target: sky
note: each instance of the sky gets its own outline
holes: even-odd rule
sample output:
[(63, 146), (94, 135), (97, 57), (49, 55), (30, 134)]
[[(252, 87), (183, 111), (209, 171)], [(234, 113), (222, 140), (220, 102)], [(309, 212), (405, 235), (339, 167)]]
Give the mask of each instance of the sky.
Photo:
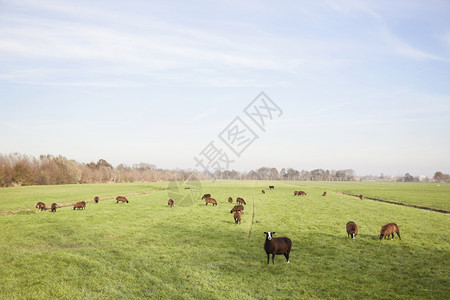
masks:
[[(46, 154), (61, 155), (85, 164), (102, 158), (114, 165), (147, 162), (162, 168), (203, 169), (194, 158), (202, 158), (209, 172), (218, 166), (243, 171), (265, 167), (305, 169), (354, 169), (357, 175), (432, 175), (437, 171), (450, 172), (450, 1), (186, 1), (73, 1), (33, 0), (16, 1), (0, 0), (0, 154), (19, 153), (35, 156)], [(278, 110), (265, 110), (263, 129), (245, 111), (261, 102), (260, 92), (267, 96), (265, 101)], [(236, 117), (245, 127), (234, 127), (240, 134), (234, 141), (228, 140)], [(242, 149), (236, 153), (231, 149), (242, 142)]]

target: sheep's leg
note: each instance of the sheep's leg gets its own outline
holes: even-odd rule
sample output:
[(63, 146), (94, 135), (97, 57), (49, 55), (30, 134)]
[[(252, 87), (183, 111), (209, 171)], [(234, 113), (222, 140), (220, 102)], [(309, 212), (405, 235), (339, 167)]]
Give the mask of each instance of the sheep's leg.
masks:
[(401, 240), (401, 238), (399, 232), (397, 232), (397, 234), (400, 240)]
[(289, 262), (289, 252), (287, 252), (284, 254), (285, 256), (288, 264)]
[(267, 254), (267, 264), (269, 264), (270, 256), (270, 254)]
[(272, 254), (272, 262), (274, 265), (274, 260), (275, 254)]

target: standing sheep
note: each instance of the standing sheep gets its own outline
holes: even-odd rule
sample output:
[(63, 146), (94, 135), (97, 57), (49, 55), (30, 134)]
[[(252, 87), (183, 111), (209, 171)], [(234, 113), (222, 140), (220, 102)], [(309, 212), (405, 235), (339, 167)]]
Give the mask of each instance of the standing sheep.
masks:
[(274, 238), (271, 236), (276, 233), (274, 232), (263, 232), (266, 236), (264, 247), (265, 250), (267, 255), (267, 264), (269, 264), (270, 253), (271, 255), (272, 253), (272, 262), (274, 265), (274, 259), (275, 255), (279, 255), (283, 254), (285, 257), (287, 261), (288, 264), (289, 262), (289, 255), (292, 247), (292, 243), (290, 239), (286, 237), (282, 237)]
[(123, 202), (129, 203), (129, 202), (126, 197), (122, 196), (118, 196), (117, 198), (116, 196), (116, 205), (118, 202), (122, 202), (125, 203)]
[(400, 240), (401, 240), (399, 229), (396, 223), (390, 223), (383, 225), (381, 228), (379, 236), (378, 237), (380, 241), (383, 237), (388, 237), (392, 234), (391, 241), (394, 237), (394, 233), (398, 233), (397, 234)]
[(242, 204), (246, 205), (246, 203), (244, 199), (239, 197), (237, 197), (236, 201), (238, 204)]
[(81, 209), (85, 209), (86, 205), (86, 202), (84, 201), (80, 201), (82, 202), (76, 202), (73, 207), (73, 210), (78, 209), (76, 208)]
[(238, 211), (234, 213), (234, 218), (235, 224), (241, 223), (241, 216), (240, 211)]
[(235, 205), (230, 212), (231, 213), (239, 211), (242, 212), (244, 210), (244, 206), (240, 205)]
[(217, 206), (217, 201), (213, 198), (209, 198), (205, 200), (205, 205), (207, 206), (208, 203), (210, 203), (214, 206)]
[(39, 211), (42, 211), (47, 210), (45, 203), (41, 202), (38, 202), (35, 207), (37, 207), (35, 208)]
[(352, 221), (350, 221), (346, 224), (346, 228), (348, 235), (349, 238), (350, 234), (352, 238), (355, 239), (355, 237), (358, 233), (358, 227), (356, 223)]

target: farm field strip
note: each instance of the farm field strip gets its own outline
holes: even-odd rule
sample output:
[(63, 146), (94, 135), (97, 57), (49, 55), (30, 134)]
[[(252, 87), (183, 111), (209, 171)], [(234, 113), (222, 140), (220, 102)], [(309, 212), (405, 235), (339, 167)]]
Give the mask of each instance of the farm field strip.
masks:
[(388, 203), (404, 205), (418, 208), (429, 209), (439, 211), (446, 213), (450, 212), (450, 184), (446, 183), (424, 183), (370, 182), (287, 182), (283, 181), (283, 186), (301, 187), (305, 189), (312, 188), (326, 189), (345, 193), (351, 195), (358, 195), (362, 194), (365, 198), (369, 198), (376, 200), (384, 201)]

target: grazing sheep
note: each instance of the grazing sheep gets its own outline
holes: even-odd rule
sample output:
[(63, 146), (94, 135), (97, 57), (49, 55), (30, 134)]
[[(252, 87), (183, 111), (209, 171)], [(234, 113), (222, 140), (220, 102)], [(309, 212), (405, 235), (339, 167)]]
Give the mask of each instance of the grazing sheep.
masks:
[(57, 205), (58, 204), (54, 203), (52, 204), (51, 205), (51, 212), (56, 212), (57, 206)]
[(173, 207), (174, 205), (174, 200), (170, 199), (168, 201), (168, 206)]
[(201, 197), (202, 201), (204, 198), (205, 200), (209, 198), (211, 198), (211, 194), (204, 194), (202, 198)]
[(397, 234), (400, 240), (401, 240), (399, 229), (396, 223), (390, 223), (383, 225), (381, 228), (379, 236), (378, 237), (380, 241), (383, 237), (388, 237), (392, 234), (391, 241), (394, 237), (394, 233), (398, 233)]
[(355, 237), (358, 233), (358, 227), (356, 223), (352, 221), (350, 221), (346, 224), (346, 228), (348, 235), (349, 238), (350, 234), (352, 238), (355, 239)]
[(246, 203), (244, 199), (239, 197), (236, 199), (236, 201), (237, 203), (246, 205)]
[(86, 205), (86, 202), (84, 201), (80, 201), (82, 202), (78, 202), (74, 204), (73, 209), (73, 210), (78, 209), (85, 209)]
[(306, 192), (302, 191), (298, 191), (298, 195), (301, 196), (299, 195), (304, 196), (302, 195), (307, 195)]
[(217, 206), (217, 202), (216, 200), (212, 198), (209, 198), (205, 200), (205, 204), (206, 206), (209, 202), (210, 203), (214, 206)]
[(244, 210), (244, 206), (240, 205), (235, 205), (230, 212), (231, 213), (239, 211), (243, 212), (242, 211)]
[(322, 196), (326, 196), (327, 194), (327, 192), (325, 191)]
[(42, 211), (47, 210), (45, 203), (41, 202), (38, 202), (35, 206), (38, 211)]
[(263, 195), (264, 193), (265, 195), (265, 190), (264, 189), (261, 191)]
[(359, 195), (360, 200), (361, 200), (365, 197), (362, 195), (363, 194)]
[(274, 189), (274, 186), (269, 186), (269, 190)]
[(298, 195), (298, 191), (294, 191), (294, 196), (297, 196)]
[(234, 218), (235, 224), (241, 223), (241, 216), (240, 211), (236, 211), (234, 214)]
[(267, 264), (269, 264), (270, 253), (271, 255), (272, 253), (272, 262), (274, 265), (274, 259), (275, 255), (279, 255), (283, 254), (285, 257), (287, 261), (288, 264), (289, 262), (289, 254), (291, 250), (292, 246), (292, 244), (291, 240), (287, 237), (283, 237), (273, 238), (272, 235), (276, 233), (274, 232), (263, 232), (266, 236), (264, 247), (265, 250), (267, 254)]
[(99, 197), (97, 196), (94, 197), (94, 202), (97, 203), (99, 202)]
[(117, 196), (119, 197), (116, 197), (116, 204), (119, 202), (124, 202), (129, 203), (129, 202), (126, 197), (121, 196)]
[(229, 197), (228, 200), (229, 203), (233, 203), (233, 201), (232, 197)]

